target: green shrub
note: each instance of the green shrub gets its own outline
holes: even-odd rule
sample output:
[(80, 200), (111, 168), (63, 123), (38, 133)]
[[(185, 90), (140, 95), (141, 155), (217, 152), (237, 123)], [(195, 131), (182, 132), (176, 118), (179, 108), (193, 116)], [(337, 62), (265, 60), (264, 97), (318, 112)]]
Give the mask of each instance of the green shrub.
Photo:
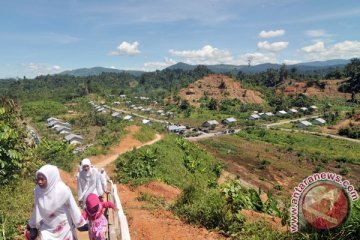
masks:
[(73, 154), (74, 146), (61, 141), (51, 140), (44, 139), (38, 146), (35, 150), (35, 155), (36, 153), (37, 157), (46, 162), (57, 166), (67, 171), (71, 171), (75, 165), (75, 155)]
[(21, 235), (23, 228), (26, 224), (28, 219), (29, 219), (34, 201), (33, 195), (33, 191), (35, 184), (27, 179), (23, 179), (1, 187), (0, 190), (0, 196), (2, 196), (0, 203), (0, 239), (23, 239)]
[(53, 101), (43, 100), (41, 101), (37, 101), (24, 103), (22, 107), (22, 113), (27, 117), (32, 117), (34, 121), (40, 122), (45, 120), (50, 117), (55, 116), (66, 113), (68, 111), (67, 110), (63, 103)]
[(149, 126), (142, 126), (140, 130), (135, 134), (134, 133), (134, 137), (138, 140), (143, 143), (146, 142), (153, 140), (155, 136), (156, 131), (151, 127)]

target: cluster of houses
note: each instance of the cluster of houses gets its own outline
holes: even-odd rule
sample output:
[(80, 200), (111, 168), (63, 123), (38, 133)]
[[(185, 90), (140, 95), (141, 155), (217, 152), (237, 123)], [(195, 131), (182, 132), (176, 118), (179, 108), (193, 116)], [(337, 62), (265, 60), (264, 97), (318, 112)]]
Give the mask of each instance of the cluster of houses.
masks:
[(259, 113), (258, 111), (254, 111), (249, 118), (251, 120), (255, 120), (273, 117), (275, 116), (279, 116), (294, 115), (300, 113), (300, 112), (306, 114), (306, 113), (310, 113), (318, 110), (318, 108), (314, 105), (313, 105), (309, 107), (302, 107), (298, 109), (292, 108), (287, 111), (283, 110), (281, 110), (275, 113), (271, 112)]
[[(98, 113), (108, 113), (106, 112), (111, 111), (111, 107), (107, 105), (98, 105), (94, 102), (93, 101), (89, 101), (89, 105), (90, 103), (95, 109)], [(128, 115), (122, 116), (122, 113), (118, 112), (114, 112), (110, 115), (115, 118), (120, 118), (127, 121), (133, 121), (133, 117), (130, 115)]]
[[(197, 129), (200, 131), (203, 130), (204, 132), (208, 132), (209, 129), (213, 129), (221, 124), (216, 120), (208, 120), (202, 124), (202, 128)], [(182, 125), (176, 125), (172, 124), (168, 126), (167, 127), (168, 131), (176, 133), (184, 133), (187, 129), (191, 130), (191, 127)], [(237, 122), (237, 121), (235, 118), (231, 117), (232, 118), (227, 118), (221, 121), (222, 124), (226, 126), (227, 125), (233, 124)], [(192, 131), (193, 131), (197, 130), (193, 128)]]
[(71, 124), (67, 122), (63, 122), (62, 120), (52, 117), (51, 117), (47, 119), (47, 125), (48, 127), (54, 129), (57, 133), (61, 134), (64, 134), (64, 140), (70, 144), (75, 144), (73, 145), (81, 144), (83, 140), (83, 138), (81, 135), (77, 135), (70, 132), (72, 131)]
[(311, 121), (312, 122), (308, 121), (304, 120), (305, 121), (299, 121), (297, 125), (300, 128), (304, 128), (308, 127), (312, 125), (322, 125), (326, 124), (326, 120), (325, 120), (322, 118), (317, 118)]

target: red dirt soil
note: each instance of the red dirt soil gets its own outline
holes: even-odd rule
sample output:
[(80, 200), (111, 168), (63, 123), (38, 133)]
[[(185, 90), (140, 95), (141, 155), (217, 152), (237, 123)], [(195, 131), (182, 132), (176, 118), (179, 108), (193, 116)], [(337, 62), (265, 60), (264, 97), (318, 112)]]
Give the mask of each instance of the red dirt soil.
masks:
[(307, 81), (286, 80), (285, 83), (279, 86), (277, 92), (280, 93), (283, 89), (283, 91), (285, 95), (290, 95), (299, 94), (301, 93), (308, 96), (315, 96), (319, 98), (323, 98), (325, 97), (332, 98), (336, 98), (351, 99), (351, 95), (352, 94), (339, 92), (338, 89), (344, 80), (323, 80), (319, 82), (325, 83), (325, 88), (321, 89), (315, 85), (310, 87), (306, 87)]
[[(263, 101), (261, 93), (257, 91), (242, 88), (240, 83), (229, 77), (224, 75), (216, 74), (212, 74), (201, 79), (191, 84), (186, 88), (180, 90), (179, 95), (181, 99), (188, 100), (191, 105), (196, 106), (200, 106), (199, 99), (206, 93), (209, 98), (213, 98), (218, 100), (229, 99), (238, 99), (242, 102), (247, 103), (252, 103), (259, 104), (263, 103)], [(224, 82), (225, 88), (220, 88), (222, 80)]]
[[(172, 202), (178, 197), (181, 192), (179, 189), (160, 182), (151, 182), (134, 189), (124, 184), (118, 184), (118, 192), (126, 215), (128, 220), (131, 238), (134, 240), (151, 240), (168, 239), (179, 240), (192, 239), (199, 240), (226, 239), (218, 233), (211, 232), (204, 228), (200, 228), (186, 223), (178, 219), (169, 211), (160, 208), (154, 210), (146, 208), (147, 202), (139, 201), (138, 198), (143, 193), (164, 199), (168, 203)], [(108, 155), (95, 156), (89, 157), (95, 166), (101, 166), (104, 162), (108, 163), (106, 169), (110, 177), (114, 172), (114, 162), (119, 154), (130, 151), (135, 147), (140, 147), (144, 145), (132, 136), (141, 128), (137, 126), (129, 126), (127, 129), (128, 133), (120, 142), (119, 144), (110, 149)], [(74, 191), (76, 191), (76, 187), (75, 172), (71, 174), (60, 169), (61, 179)], [(79, 234), (80, 239), (87, 239), (87, 233)], [(147, 143), (149, 144), (161, 139), (163, 136), (157, 135), (156, 139)]]
[(132, 240), (156, 240), (160, 239), (173, 240), (185, 240), (189, 239), (200, 240), (225, 239), (225, 237), (217, 233), (208, 231), (207, 229), (194, 226), (186, 223), (178, 219), (169, 211), (160, 208), (152, 209), (152, 210), (147, 207), (147, 202), (141, 201), (137, 199), (143, 192), (150, 194), (157, 197), (163, 197), (167, 202), (172, 201), (177, 197), (180, 192), (180, 190), (162, 183), (156, 182), (152, 182), (134, 189), (132, 189), (126, 185), (119, 185), (118, 192), (122, 202), (126, 216), (127, 216)]

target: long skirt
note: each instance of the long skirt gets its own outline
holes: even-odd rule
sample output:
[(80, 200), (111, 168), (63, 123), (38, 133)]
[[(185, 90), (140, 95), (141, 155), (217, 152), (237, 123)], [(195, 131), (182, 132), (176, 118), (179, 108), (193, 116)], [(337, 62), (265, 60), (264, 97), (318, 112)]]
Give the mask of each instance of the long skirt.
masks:
[(101, 215), (100, 217), (94, 220), (90, 220), (89, 223), (89, 236), (90, 240), (105, 240), (106, 235), (108, 228), (107, 229), (108, 222), (104, 215)]

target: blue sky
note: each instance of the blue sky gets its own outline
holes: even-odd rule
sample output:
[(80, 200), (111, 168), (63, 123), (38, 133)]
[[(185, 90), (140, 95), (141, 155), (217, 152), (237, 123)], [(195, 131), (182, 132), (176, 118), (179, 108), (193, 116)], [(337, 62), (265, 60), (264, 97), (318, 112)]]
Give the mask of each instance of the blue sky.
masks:
[(77, 68), (98, 66), (151, 71), (157, 69), (162, 69), (179, 61), (194, 64), (246, 64), (250, 61), (252, 65), (268, 62), (275, 63), (291, 63), (342, 58), (347, 59), (360, 56), (360, 1), (356, 0), (339, 1), (335, 0), (185, 0), (178, 1), (162, 0), (3, 0), (0, 3), (0, 78), (25, 76), (32, 77), (41, 74), (56, 73)]

